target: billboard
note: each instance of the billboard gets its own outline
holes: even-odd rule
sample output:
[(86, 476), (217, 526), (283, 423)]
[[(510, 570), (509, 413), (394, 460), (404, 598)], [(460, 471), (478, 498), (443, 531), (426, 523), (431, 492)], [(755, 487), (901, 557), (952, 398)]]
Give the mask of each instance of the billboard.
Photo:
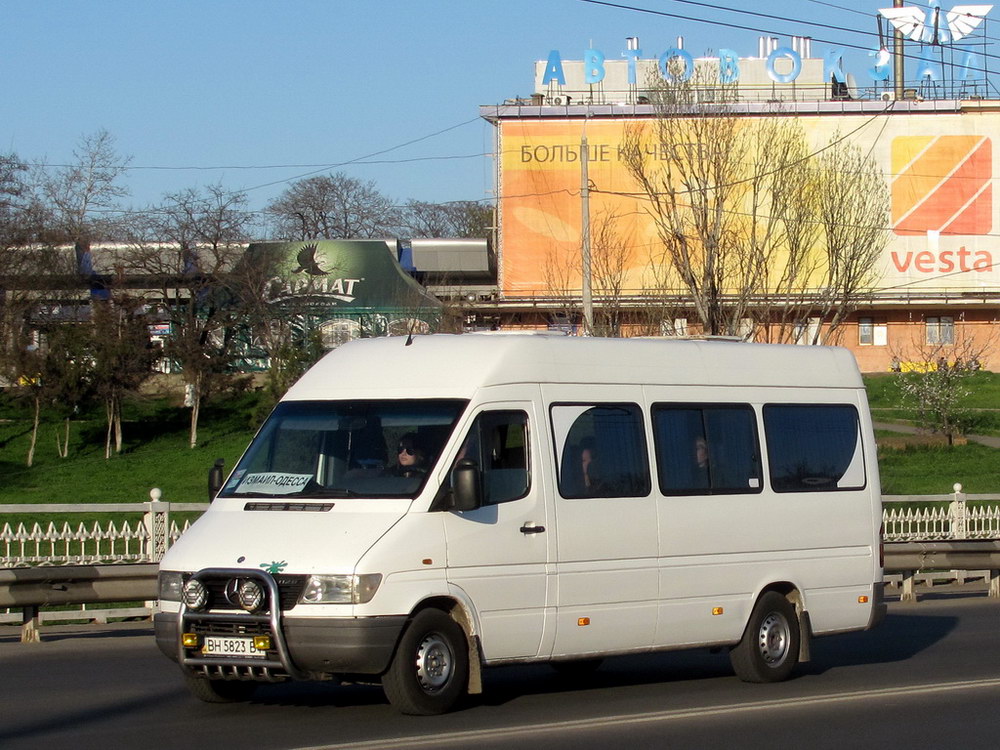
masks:
[(352, 338), (404, 334), (410, 332), (427, 332), (439, 321), (442, 305), (402, 268), (395, 257), (395, 246), (379, 240), (310, 240), (312, 241), (251, 243), (236, 276), (248, 279), (262, 290), (264, 301), (293, 322), (293, 327), (319, 330), (325, 346), (332, 347)]
[[(923, 291), (1000, 291), (1000, 244), (992, 181), (1000, 171), (991, 135), (1000, 132), (1000, 112), (873, 113), (816, 115), (798, 117), (810, 143), (819, 149), (839, 135), (870, 153), (885, 176), (892, 200), (886, 224), (892, 231), (877, 268), (878, 290), (917, 294)], [(630, 118), (592, 119), (500, 119), (500, 286), (506, 297), (545, 295), (556, 288), (580, 290), (582, 223), (580, 141), (585, 133), (589, 147), (588, 170), (592, 237), (608, 217), (615, 217), (614, 233), (625, 257), (624, 290), (635, 293), (655, 287), (664, 270), (656, 268), (660, 244), (647, 200), (625, 166), (621, 149), (627, 129), (649, 121)]]

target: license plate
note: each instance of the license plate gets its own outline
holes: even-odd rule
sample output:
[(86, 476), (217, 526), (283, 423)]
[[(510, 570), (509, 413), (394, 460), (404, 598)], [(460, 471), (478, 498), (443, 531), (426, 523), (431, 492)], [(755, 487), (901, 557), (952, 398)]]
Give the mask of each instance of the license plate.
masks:
[(248, 637), (237, 637), (205, 636), (202, 652), (202, 656), (228, 656), (262, 658), (266, 657), (266, 652), (256, 649), (253, 644), (253, 639)]

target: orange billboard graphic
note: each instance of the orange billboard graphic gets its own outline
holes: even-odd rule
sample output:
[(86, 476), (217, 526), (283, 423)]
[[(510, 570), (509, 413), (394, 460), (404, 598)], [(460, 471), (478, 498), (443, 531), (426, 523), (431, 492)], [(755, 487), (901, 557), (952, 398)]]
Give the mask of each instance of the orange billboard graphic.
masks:
[(893, 139), (891, 147), (892, 185), (892, 226), (896, 235), (914, 235), (932, 232), (954, 235), (986, 235), (992, 230), (992, 151), (990, 138), (976, 135), (929, 135), (925, 136), (901, 136)]
[[(681, 287), (663, 248), (651, 201), (625, 165), (623, 145), (629, 132), (649, 121), (625, 117), (606, 119), (503, 120), (500, 124), (499, 155), (500, 286), (506, 297), (551, 297), (556, 289), (576, 294), (581, 288), (582, 206), (581, 138), (587, 136), (590, 232), (592, 248), (597, 248), (602, 235), (624, 253), (614, 258), (621, 272), (614, 275), (627, 295)], [(833, 141), (846, 140), (871, 155), (890, 187), (890, 202), (885, 220), (891, 236), (875, 269), (877, 288), (906, 290), (1000, 288), (1000, 241), (995, 234), (992, 179), (1000, 170), (1000, 154), (993, 154), (991, 133), (1000, 132), (1000, 112), (970, 114), (806, 117), (799, 120), (816, 154)], [(820, 236), (813, 246), (821, 261), (824, 241)], [(646, 144), (647, 154), (665, 147), (650, 140)], [(746, 207), (734, 206), (733, 211), (747, 213)]]

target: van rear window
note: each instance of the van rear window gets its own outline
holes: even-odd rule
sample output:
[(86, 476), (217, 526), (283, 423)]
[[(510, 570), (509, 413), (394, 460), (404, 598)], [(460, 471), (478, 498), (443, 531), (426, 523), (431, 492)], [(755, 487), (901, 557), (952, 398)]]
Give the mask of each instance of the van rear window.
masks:
[(776, 492), (815, 492), (862, 489), (867, 485), (858, 412), (853, 405), (782, 404), (764, 406), (763, 414), (771, 485)]

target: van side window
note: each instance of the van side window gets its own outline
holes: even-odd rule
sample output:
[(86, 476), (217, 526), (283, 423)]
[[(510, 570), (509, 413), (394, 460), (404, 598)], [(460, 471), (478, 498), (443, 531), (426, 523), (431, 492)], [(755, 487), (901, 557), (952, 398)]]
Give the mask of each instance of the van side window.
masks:
[(765, 405), (763, 413), (771, 486), (777, 492), (809, 492), (864, 489), (866, 478), (858, 413), (853, 405), (782, 405)]
[(763, 484), (759, 444), (754, 411), (749, 405), (655, 404), (652, 409), (654, 441), (660, 490), (665, 495), (735, 494), (760, 492)]
[(600, 405), (553, 405), (550, 410), (557, 455), (559, 492), (565, 498), (610, 497), (632, 497), (647, 496), (651, 488), (641, 410), (636, 404), (604, 404)]
[(521, 498), (527, 494), (530, 483), (529, 479), (527, 415), (519, 411), (496, 411), (479, 414), (461, 448), (458, 459), (473, 459), (481, 471), (483, 505), (493, 505)]

